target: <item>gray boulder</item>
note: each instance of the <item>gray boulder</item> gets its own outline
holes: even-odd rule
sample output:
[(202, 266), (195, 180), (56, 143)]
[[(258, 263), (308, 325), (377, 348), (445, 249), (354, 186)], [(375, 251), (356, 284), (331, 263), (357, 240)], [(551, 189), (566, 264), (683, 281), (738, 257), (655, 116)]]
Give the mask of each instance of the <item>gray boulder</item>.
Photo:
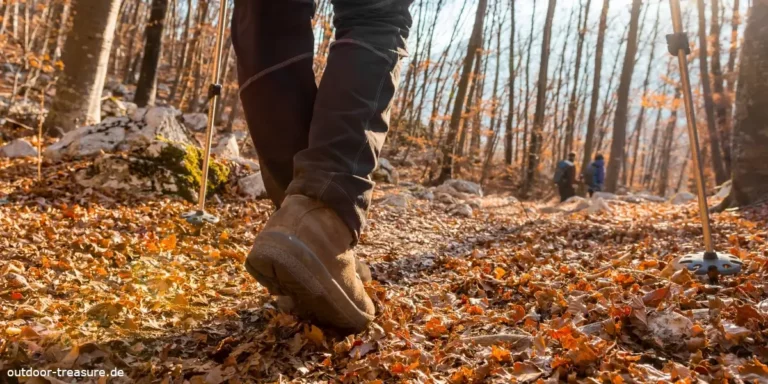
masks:
[(138, 109), (132, 118), (124, 117), (109, 117), (97, 125), (81, 127), (66, 134), (56, 143), (46, 148), (44, 152), (45, 156), (54, 159), (60, 159), (66, 157), (81, 157), (94, 155), (101, 152), (126, 151), (132, 150), (138, 147), (147, 147), (159, 137), (171, 142), (189, 145), (198, 145), (197, 141), (178, 119), (179, 112), (172, 108), (155, 107), (148, 110)]
[(468, 204), (456, 204), (448, 208), (448, 213), (453, 216), (469, 218), (473, 216), (473, 211), (472, 207)]
[(212, 153), (220, 157), (225, 158), (232, 159), (239, 158), (240, 156), (239, 146), (236, 138), (234, 134), (229, 134), (221, 137), (218, 142), (216, 146), (212, 149)]
[(0, 148), (0, 157), (16, 158), (27, 157), (34, 157), (38, 156), (38, 152), (36, 148), (26, 141), (21, 139), (17, 139), (1, 147)]
[(393, 207), (403, 209), (408, 207), (410, 203), (410, 196), (406, 194), (393, 194), (384, 198), (380, 205)]
[(396, 169), (387, 159), (383, 158), (378, 158), (378, 164), (374, 171), (372, 175), (373, 180), (379, 182), (383, 182), (397, 185), (399, 181), (399, 177), (398, 173)]
[(691, 201), (696, 200), (696, 195), (693, 194), (689, 192), (678, 192), (670, 199), (670, 203), (674, 205), (681, 205), (686, 204)]
[(182, 115), (183, 122), (188, 128), (194, 131), (200, 132), (206, 130), (207, 126), (208, 116), (203, 113), (187, 113)]
[(450, 179), (441, 185), (450, 188), (457, 192), (475, 196), (482, 197), (483, 193), (482, 189), (480, 185), (476, 183), (464, 180), (454, 179)]
[(238, 190), (240, 194), (248, 198), (253, 200), (257, 199), (261, 199), (267, 197), (267, 193), (262, 176), (261, 172), (258, 172), (251, 175), (238, 180)]

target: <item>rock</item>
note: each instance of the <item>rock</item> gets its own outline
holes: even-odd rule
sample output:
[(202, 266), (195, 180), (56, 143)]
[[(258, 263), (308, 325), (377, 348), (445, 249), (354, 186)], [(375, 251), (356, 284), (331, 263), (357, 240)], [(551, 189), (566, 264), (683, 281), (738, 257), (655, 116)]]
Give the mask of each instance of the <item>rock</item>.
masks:
[(715, 198), (720, 199), (724, 199), (728, 197), (730, 195), (732, 187), (732, 181), (729, 180), (721, 185), (722, 186), (717, 187), (718, 192), (714, 195)]
[(471, 199), (466, 202), (471, 208), (475, 209), (479, 209), (482, 207), (483, 203), (481, 199), (475, 198), (476, 199)]
[(447, 212), (453, 216), (457, 216), (469, 218), (473, 216), (473, 211), (472, 207), (468, 204), (456, 204), (449, 208)]
[(432, 201), (435, 199), (435, 195), (433, 191), (429, 190), (426, 190), (416, 194), (416, 197), (423, 200)]
[(126, 151), (147, 147), (161, 137), (168, 141), (188, 145), (198, 145), (197, 141), (187, 129), (177, 120), (178, 112), (171, 108), (155, 107), (144, 112), (140, 108), (131, 118), (125, 117), (109, 117), (97, 125), (81, 127), (65, 134), (58, 142), (46, 148), (44, 152), (45, 156), (54, 159), (59, 159), (65, 157), (80, 157), (93, 155), (101, 152)]
[(28, 100), (20, 100), (11, 104), (6, 112), (6, 117), (30, 126), (36, 126), (38, 121), (46, 116), (48, 111), (45, 109), (41, 109), (39, 102), (32, 102)]
[(233, 134), (229, 134), (221, 137), (218, 142), (216, 146), (212, 149), (212, 153), (220, 157), (225, 158), (232, 159), (240, 157), (239, 146), (236, 138)]
[(183, 122), (188, 128), (194, 131), (205, 131), (207, 127), (208, 120), (208, 116), (203, 113), (187, 113), (182, 115)]
[(587, 210), (589, 214), (594, 214), (604, 212), (610, 213), (612, 210), (608, 203), (603, 199), (599, 197), (593, 197)]
[[(123, 154), (107, 154), (96, 158), (90, 167), (80, 170), (75, 175), (75, 180), (80, 186), (112, 192), (157, 193), (178, 195), (191, 202), (196, 202), (202, 176), (202, 150), (196, 146), (163, 140), (157, 140), (145, 147), (136, 147), (130, 152)], [(206, 195), (210, 196), (219, 190), (229, 179), (232, 167), (228, 164), (212, 160), (209, 164), (208, 181)]]
[(379, 158), (377, 166), (374, 171), (372, 175), (373, 181), (384, 182), (397, 185), (399, 181), (399, 176), (397, 171), (393, 165), (387, 159), (383, 158)]
[(650, 335), (658, 342), (665, 346), (684, 344), (683, 343), (692, 336), (693, 324), (689, 318), (679, 313), (670, 311), (671, 312), (656, 312), (649, 314), (647, 323)]
[(25, 157), (34, 157), (38, 156), (38, 152), (36, 148), (26, 141), (21, 139), (17, 139), (1, 147), (0, 148), (0, 157), (16, 158)]
[(259, 163), (253, 160), (247, 158), (241, 157), (235, 157), (237, 158), (233, 158), (227, 159), (242, 166), (247, 168), (248, 170), (252, 172), (256, 172), (260, 171), (260, 167)]
[(405, 194), (395, 194), (385, 197), (381, 203), (381, 205), (394, 207), (399, 208), (407, 208), (409, 205), (409, 196)]
[(257, 172), (238, 181), (238, 189), (241, 194), (251, 199), (259, 199), (267, 197), (267, 193), (262, 176), (261, 172)]
[(689, 192), (678, 192), (670, 199), (670, 203), (676, 205), (682, 205), (687, 203), (696, 199), (696, 195), (693, 194)]
[(596, 192), (593, 194), (593, 198), (595, 197), (600, 198), (604, 200), (619, 200), (619, 196), (616, 194), (605, 192)]
[(484, 196), (483, 195), (482, 189), (479, 184), (471, 182), (464, 180), (455, 179), (451, 179), (442, 184), (443, 186), (447, 186), (452, 188), (458, 192), (476, 196), (480, 197)]
[(128, 115), (127, 108), (125, 104), (120, 100), (113, 97), (108, 97), (102, 101), (101, 112), (102, 118), (109, 117), (122, 117)]
[(539, 208), (539, 212), (543, 214), (555, 214), (567, 212), (563, 209), (558, 207), (545, 206), (547, 207), (543, 207)]
[(583, 197), (579, 196), (573, 196), (558, 205), (566, 205), (574, 203), (579, 204), (577, 203), (583, 202), (588, 200)]
[(628, 195), (621, 196), (619, 197), (620, 201), (623, 201), (629, 203), (637, 204), (642, 203), (643, 199), (637, 196), (630, 194), (626, 194)]
[(665, 198), (649, 194), (650, 193), (644, 192), (636, 195), (635, 196), (644, 200), (652, 202), (662, 203), (667, 201)]
[(127, 87), (123, 84), (115, 80), (109, 80), (106, 84), (104, 89), (109, 91), (113, 96), (127, 96), (130, 92)]
[(447, 193), (437, 192), (436, 197), (437, 195), (437, 200), (442, 203), (447, 205), (451, 205), (456, 204), (456, 199), (451, 196), (451, 195)]

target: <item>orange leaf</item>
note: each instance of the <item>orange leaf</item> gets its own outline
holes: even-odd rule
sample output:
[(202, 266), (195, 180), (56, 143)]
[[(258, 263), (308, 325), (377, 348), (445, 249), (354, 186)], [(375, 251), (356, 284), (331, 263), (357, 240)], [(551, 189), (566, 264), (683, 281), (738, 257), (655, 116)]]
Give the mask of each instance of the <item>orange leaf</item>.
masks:
[(496, 279), (499, 280), (505, 276), (507, 272), (502, 268), (498, 267), (493, 270)]
[(177, 239), (175, 234), (172, 234), (172, 235), (160, 241), (160, 248), (163, 250), (168, 251), (173, 250), (176, 248), (177, 244)]
[(219, 241), (225, 241), (229, 239), (229, 235), (228, 232), (224, 231), (225, 232), (222, 232), (219, 238)]
[(390, 369), (390, 373), (398, 375), (402, 374), (406, 372), (406, 368), (402, 363), (398, 362), (397, 361)]
[(445, 327), (440, 319), (436, 317), (434, 317), (428, 321), (425, 326), (425, 330), (428, 335), (435, 338), (439, 337), (448, 332), (447, 328)]
[(324, 336), (323, 331), (319, 328), (313, 325), (307, 326), (305, 324), (303, 333), (305, 338), (311, 341), (317, 345), (321, 345), (324, 340)]
[(509, 351), (503, 348), (499, 347), (498, 347), (494, 346), (492, 346), (492, 354), (493, 358), (500, 362), (510, 361), (511, 359), (511, 355)]
[(22, 293), (18, 292), (12, 292), (11, 295), (11, 299), (14, 300), (22, 300), (24, 297)]

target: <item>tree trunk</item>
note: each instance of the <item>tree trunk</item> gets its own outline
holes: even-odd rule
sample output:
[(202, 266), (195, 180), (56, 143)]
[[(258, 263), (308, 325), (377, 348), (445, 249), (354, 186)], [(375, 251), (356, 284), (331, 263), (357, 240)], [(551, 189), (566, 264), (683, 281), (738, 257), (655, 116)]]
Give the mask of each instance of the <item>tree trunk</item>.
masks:
[(572, 151), (573, 147), (574, 132), (577, 107), (577, 91), (578, 87), (583, 48), (588, 23), (591, 0), (587, 0), (586, 6), (584, 10), (584, 18), (583, 23), (580, 19), (578, 28), (579, 38), (577, 44), (577, 48), (574, 77), (573, 80), (573, 87), (569, 102), (567, 116), (566, 127), (565, 144), (563, 152), (566, 154)]
[[(647, 101), (650, 82), (650, 78), (655, 58), (656, 44), (651, 44), (651, 52), (644, 81), (642, 98), (641, 103), (641, 108), (637, 118), (635, 129), (634, 149), (632, 156), (632, 165), (629, 174), (628, 186), (632, 186), (634, 184), (635, 174), (639, 156), (639, 145), (642, 137), (645, 120), (646, 107), (649, 101)], [(661, 7), (658, 7), (655, 21), (652, 33), (652, 41), (657, 41), (658, 37), (659, 27), (660, 11)]]
[(72, 11), (74, 15), (73, 26), (66, 41), (63, 58), (64, 72), (56, 86), (57, 91), (50, 111), (46, 119), (46, 127), (50, 133), (58, 129), (64, 132), (70, 131), (83, 124), (92, 124), (100, 121), (100, 111), (101, 95), (107, 71), (110, 51), (120, 4), (120, 0), (74, 0)]
[[(585, 139), (584, 150), (581, 167), (582, 172), (589, 166), (592, 155), (596, 123), (596, 119), (600, 93), (601, 75), (605, 37), (605, 33), (607, 26), (607, 19), (610, 0), (603, 0), (603, 4), (598, 31), (598, 35), (595, 59), (593, 83), (590, 109), (587, 121), (587, 131)], [(582, 183), (580, 194), (584, 194), (584, 189)]]
[(123, 83), (128, 84), (131, 84), (135, 66), (134, 64), (137, 60), (135, 57), (134, 46), (136, 38), (135, 35), (140, 31), (139, 26), (139, 21), (142, 14), (142, 0), (136, 0), (132, 22), (128, 33), (129, 37), (129, 41), (126, 53), (126, 61), (124, 70)]
[(556, 4), (556, 0), (549, 0), (549, 2), (544, 30), (540, 60), (539, 76), (537, 84), (537, 96), (531, 140), (528, 159), (528, 165), (526, 173), (526, 179), (523, 190), (524, 195), (528, 195), (532, 190), (540, 160), (545, 114), (548, 71), (552, 25)]
[(662, 148), (661, 152), (662, 158), (660, 166), (661, 173), (659, 178), (658, 195), (663, 197), (666, 196), (669, 182), (669, 174), (671, 162), (671, 154), (673, 147), (674, 137), (678, 119), (679, 100), (680, 100), (681, 91), (679, 87), (676, 89), (675, 96), (672, 103), (672, 113), (670, 118), (669, 118), (666, 131), (662, 140)]
[(768, 1), (758, 0), (753, 5), (745, 31), (738, 82), (738, 91), (736, 101), (736, 117), (733, 140), (733, 154), (732, 190), (726, 204), (730, 206), (745, 206), (765, 200), (768, 196), (768, 151), (768, 107), (768, 75), (768, 29), (765, 25), (765, 20), (768, 20)]
[(721, 29), (719, 18), (720, 9), (719, 4), (719, 0), (711, 0), (711, 10), (712, 18), (711, 23), (710, 38), (712, 45), (712, 65), (713, 85), (714, 91), (713, 100), (715, 103), (717, 119), (716, 129), (719, 134), (720, 141), (723, 158), (723, 163), (725, 174), (729, 176), (731, 167), (730, 160), (730, 112), (731, 99), (725, 95), (724, 78), (721, 63), (720, 33)]
[(193, 27), (192, 8), (192, 0), (187, 0), (187, 11), (183, 39), (183, 44), (181, 52), (181, 56), (176, 69), (176, 77), (169, 97), (168, 102), (172, 104), (176, 97), (176, 95), (185, 75), (191, 43), (190, 34)]
[(616, 111), (615, 115), (613, 135), (610, 158), (606, 175), (606, 190), (610, 192), (615, 192), (617, 188), (619, 179), (619, 172), (624, 161), (625, 153), (628, 113), (629, 94), (634, 70), (638, 41), (638, 30), (639, 18), (642, 5), (642, 0), (633, 0), (630, 23), (630, 28), (622, 73), (618, 90)]
[(507, 119), (505, 129), (505, 150), (504, 154), (505, 164), (509, 166), (512, 164), (513, 155), (512, 151), (513, 143), (514, 112), (513, 112), (515, 89), (515, 81), (517, 73), (517, 69), (514, 65), (515, 43), (515, 30), (516, 26), (515, 7), (515, 0), (510, 0), (511, 25), (510, 32), (510, 42), (508, 67), (509, 73), (509, 102)]
[(699, 53), (700, 71), (707, 125), (710, 142), (709, 146), (713, 169), (715, 173), (716, 182), (719, 186), (728, 179), (723, 166), (719, 136), (717, 131), (714, 106), (708, 66), (708, 48), (706, 26), (706, 12), (704, 4), (704, 0), (697, 0), (699, 17)]
[(443, 160), (441, 172), (438, 181), (441, 183), (452, 177), (453, 169), (453, 159), (456, 147), (456, 139), (460, 125), (466, 97), (474, 59), (483, 40), (482, 34), (487, 5), (487, 0), (479, 0), (472, 34), (467, 49), (467, 53), (465, 57), (456, 95), (448, 133), (445, 144), (443, 148)]
[(165, 24), (168, 8), (169, 0), (152, 0), (151, 11), (146, 32), (146, 40), (141, 68), (140, 77), (138, 82), (134, 100), (138, 107), (145, 107), (148, 105), (154, 105), (156, 96), (158, 67), (159, 65), (163, 44), (162, 40), (164, 32)]
[(533, 50), (533, 46), (535, 19), (537, 1), (533, 0), (533, 8), (531, 18), (531, 27), (528, 42), (526, 62), (525, 73), (525, 80), (526, 84), (525, 89), (525, 97), (523, 109), (523, 117), (524, 121), (522, 145), (522, 161), (524, 164), (527, 160), (529, 147), (528, 144), (528, 139), (530, 124), (529, 113), (530, 97), (530, 69), (531, 53)]

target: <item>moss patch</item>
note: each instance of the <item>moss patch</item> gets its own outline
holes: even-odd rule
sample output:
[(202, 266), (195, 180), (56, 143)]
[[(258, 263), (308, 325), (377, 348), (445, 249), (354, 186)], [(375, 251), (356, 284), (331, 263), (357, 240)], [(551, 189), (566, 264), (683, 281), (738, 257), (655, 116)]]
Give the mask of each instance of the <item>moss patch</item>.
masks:
[[(195, 202), (202, 177), (202, 167), (203, 153), (201, 149), (190, 145), (185, 145), (162, 140), (166, 143), (162, 148), (157, 157), (141, 156), (141, 163), (133, 163), (131, 171), (151, 179), (153, 183), (162, 184), (153, 186), (165, 193), (176, 194), (191, 202)], [(211, 159), (209, 167), (207, 190), (206, 196), (210, 196), (219, 191), (228, 180), (230, 173), (230, 169), (227, 165)], [(171, 184), (175, 186), (175, 190), (166, 188), (166, 184)]]

